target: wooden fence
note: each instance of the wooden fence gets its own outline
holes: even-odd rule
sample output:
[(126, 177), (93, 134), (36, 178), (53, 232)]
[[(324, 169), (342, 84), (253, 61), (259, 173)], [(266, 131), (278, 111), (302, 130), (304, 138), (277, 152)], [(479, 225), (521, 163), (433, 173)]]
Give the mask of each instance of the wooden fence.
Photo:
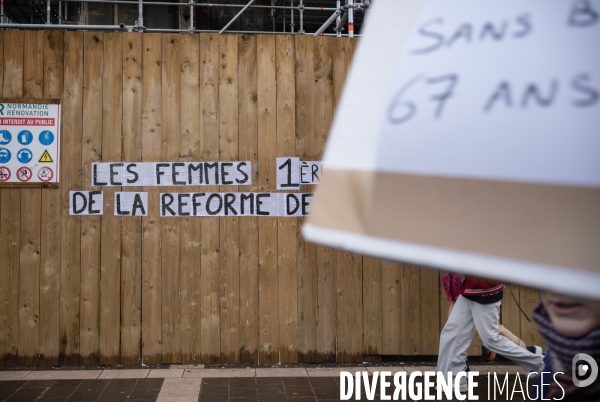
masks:
[[(62, 98), (62, 132), (60, 189), (0, 189), (0, 365), (92, 365), (186, 363), (356, 362), (366, 355), (435, 355), (448, 307), (440, 287), (439, 273), (365, 257), (305, 243), (300, 234), (302, 218), (249, 217), (200, 218), (196, 217), (159, 218), (159, 193), (178, 189), (152, 187), (124, 189), (148, 192), (149, 209), (147, 217), (120, 217), (112, 215), (114, 187), (104, 187), (104, 216), (69, 216), (68, 191), (98, 189), (91, 186), (91, 162), (104, 161), (250, 160), (255, 167), (252, 186), (243, 191), (275, 191), (275, 157), (292, 156), (319, 161), (356, 41), (346, 38), (270, 35), (158, 34), (6, 30), (0, 32), (0, 97)], [(523, 319), (510, 296), (505, 296), (503, 323), (529, 343), (540, 340), (534, 325)], [(538, 301), (536, 291), (515, 287), (515, 295), (527, 311)], [(214, 187), (206, 191), (236, 191), (236, 186)], [(363, 72), (365, 79), (377, 71)], [(471, 350), (477, 353), (477, 340)]]

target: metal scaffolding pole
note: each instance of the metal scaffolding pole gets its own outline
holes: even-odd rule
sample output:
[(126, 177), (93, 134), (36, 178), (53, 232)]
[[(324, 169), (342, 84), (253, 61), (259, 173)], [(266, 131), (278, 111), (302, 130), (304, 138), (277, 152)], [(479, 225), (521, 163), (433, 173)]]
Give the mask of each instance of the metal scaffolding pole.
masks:
[(193, 32), (195, 28), (194, 25), (194, 0), (190, 0), (190, 24), (189, 28), (190, 32)]
[(314, 34), (314, 36), (319, 36), (336, 20), (340, 13), (337, 9), (328, 19)]
[(225, 26), (219, 32), (219, 34), (221, 34), (226, 31), (229, 26), (235, 21), (236, 21), (239, 16), (246, 11), (255, 0), (251, 0), (246, 4), (247, 5), (240, 10)]
[(303, 15), (304, 9), (303, 0), (301, 0), (299, 1), (300, 15), (300, 28), (299, 32), (303, 34), (304, 32), (303, 19)]
[(353, 37), (354, 35), (354, 17), (353, 13), (354, 7), (354, 1), (352, 0), (347, 0), (348, 12), (348, 33), (349, 37)]
[(143, 24), (143, 2), (144, 1), (140, 0), (138, 2), (138, 20), (136, 24), (139, 29), (143, 29), (144, 25)]

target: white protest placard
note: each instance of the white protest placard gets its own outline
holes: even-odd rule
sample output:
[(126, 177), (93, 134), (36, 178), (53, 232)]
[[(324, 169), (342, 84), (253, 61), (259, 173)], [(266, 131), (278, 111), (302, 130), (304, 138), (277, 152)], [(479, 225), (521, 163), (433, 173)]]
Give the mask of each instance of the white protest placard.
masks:
[(300, 158), (296, 157), (276, 157), (277, 181), (277, 190), (292, 190), (299, 189), (301, 185), (313, 185), (318, 184), (322, 171), (322, 161), (300, 161)]
[(119, 216), (147, 216), (148, 206), (148, 192), (115, 192), (114, 207), (114, 215)]
[(103, 191), (69, 191), (69, 215), (103, 215)]
[(489, 1), (464, 0), (448, 1), (440, 0), (379, 0), (373, 4), (344, 89), (323, 159), (325, 169), (304, 234), (310, 240), (372, 255), (470, 274), (496, 278), (535, 287), (600, 299), (600, 76), (600, 1), (573, 0)]
[(43, 99), (12, 99), (2, 98), (0, 102), (0, 185), (57, 186), (59, 182), (60, 129), (60, 104), (59, 100)]
[(91, 174), (93, 186), (195, 186), (218, 185), (251, 185), (251, 161), (245, 161), (216, 161), (214, 162), (100, 162), (92, 163), (92, 170)]
[(276, 157), (276, 168), (277, 190), (294, 190), (300, 188), (300, 181), (299, 177), (300, 169), (300, 159), (297, 157)]

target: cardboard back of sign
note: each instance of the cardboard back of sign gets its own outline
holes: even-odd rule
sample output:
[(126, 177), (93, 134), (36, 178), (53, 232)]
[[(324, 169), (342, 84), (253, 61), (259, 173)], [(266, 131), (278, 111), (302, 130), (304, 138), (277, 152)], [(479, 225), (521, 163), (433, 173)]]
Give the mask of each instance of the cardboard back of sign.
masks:
[[(477, 275), (486, 276), (564, 293), (600, 299), (600, 159), (597, 154), (600, 144), (600, 53), (594, 51), (600, 32), (600, 6), (597, 2), (565, 1), (502, 1), (481, 3), (464, 0), (450, 3), (439, 0), (398, 2), (383, 0), (373, 6), (364, 36), (358, 48), (324, 156), (325, 169), (304, 234), (310, 240), (378, 256)], [(376, 67), (378, 72), (365, 81), (363, 73)]]

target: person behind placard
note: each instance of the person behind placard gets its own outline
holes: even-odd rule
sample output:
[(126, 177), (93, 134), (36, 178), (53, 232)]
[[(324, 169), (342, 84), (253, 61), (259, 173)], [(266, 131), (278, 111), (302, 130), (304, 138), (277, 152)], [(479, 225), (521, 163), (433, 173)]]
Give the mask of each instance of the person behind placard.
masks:
[(575, 384), (576, 379), (572, 378), (575, 355), (583, 353), (594, 359), (598, 367), (600, 360), (600, 301), (592, 301), (581, 298), (562, 295), (548, 291), (540, 291), (541, 302), (534, 309), (533, 318), (548, 346), (544, 361), (545, 365), (540, 376), (537, 381), (538, 390), (542, 390), (537, 400), (558, 400), (584, 402), (596, 402), (600, 400), (600, 374), (591, 385), (580, 387)]
[[(436, 370), (445, 374), (451, 372), (453, 377), (466, 369), (465, 361), (467, 356), (467, 352), (476, 329), (484, 346), (489, 350), (512, 360), (518, 364), (528, 373), (538, 374), (544, 366), (543, 356), (521, 347), (507, 337), (500, 335), (499, 328), (499, 315), (504, 286), (501, 282), (473, 277), (466, 277), (459, 288), (458, 296), (448, 319), (441, 333), (438, 360)], [(462, 377), (460, 386), (461, 392), (467, 389), (466, 378)]]
[[(460, 287), (464, 280), (464, 276), (447, 272), (442, 273), (442, 283), (448, 301), (450, 301), (450, 305), (448, 315), (449, 316), (459, 295)], [(522, 340), (501, 324), (500, 323), (498, 328), (500, 335), (507, 337), (516, 344), (528, 350), (533, 353), (542, 354), (543, 352), (541, 347), (536, 345), (527, 346)], [(482, 357), (487, 361), (492, 361), (495, 359), (496, 353), (487, 349), (485, 346), (482, 346)]]

